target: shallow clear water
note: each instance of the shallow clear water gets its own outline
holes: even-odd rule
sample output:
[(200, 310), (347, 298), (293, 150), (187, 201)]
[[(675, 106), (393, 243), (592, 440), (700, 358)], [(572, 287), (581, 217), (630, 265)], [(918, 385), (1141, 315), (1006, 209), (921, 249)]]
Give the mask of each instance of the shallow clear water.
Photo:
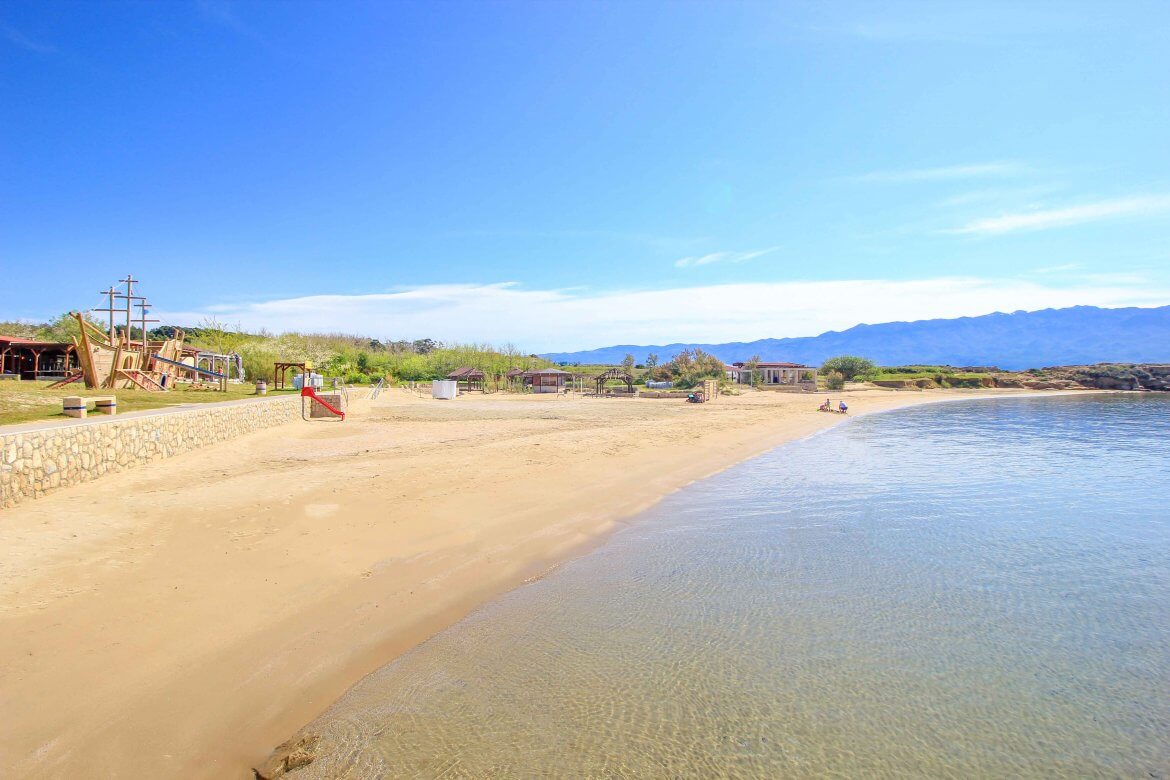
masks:
[(311, 729), (323, 735), (323, 754), (304, 774), (318, 777), (439, 776), (706, 777), (857, 776), (1057, 776), (1170, 777), (1170, 397), (1093, 396), (950, 403), (873, 416), (780, 449), (675, 494), (592, 553), (493, 603), (362, 682)]

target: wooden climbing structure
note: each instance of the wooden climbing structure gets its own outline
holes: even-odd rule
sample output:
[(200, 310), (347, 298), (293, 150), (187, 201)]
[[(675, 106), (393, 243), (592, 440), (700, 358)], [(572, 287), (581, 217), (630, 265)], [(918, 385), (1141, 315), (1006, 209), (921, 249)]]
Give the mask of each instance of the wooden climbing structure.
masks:
[[(63, 385), (83, 380), (88, 389), (138, 389), (157, 392), (172, 390), (178, 381), (202, 382), (213, 379), (225, 391), (227, 375), (198, 368), (194, 355), (199, 351), (184, 347), (184, 332), (176, 330), (170, 338), (155, 340), (149, 338), (148, 324), (158, 321), (148, 317), (150, 303), (136, 290), (138, 280), (129, 275), (120, 281), (121, 288), (111, 287), (101, 292), (107, 299), (107, 307), (92, 311), (108, 314), (108, 333), (96, 326), (83, 313), (73, 312), (79, 328), (79, 334), (73, 341), (80, 370), (57, 383)], [(139, 337), (133, 339), (135, 327)]]

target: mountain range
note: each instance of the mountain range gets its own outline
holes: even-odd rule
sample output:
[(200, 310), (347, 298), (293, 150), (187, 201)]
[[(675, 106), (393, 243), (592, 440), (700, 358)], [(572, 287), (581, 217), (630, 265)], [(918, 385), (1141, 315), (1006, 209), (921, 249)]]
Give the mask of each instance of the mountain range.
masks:
[(814, 337), (776, 338), (717, 344), (679, 343), (660, 345), (619, 345), (578, 352), (548, 353), (541, 356), (562, 364), (618, 364), (630, 353), (639, 364), (652, 352), (663, 362), (685, 349), (701, 348), (726, 362), (745, 361), (757, 355), (764, 361), (788, 361), (818, 366), (830, 357), (847, 354), (864, 356), (882, 365), (932, 364), (962, 366), (994, 366), (1008, 370), (1106, 362), (1127, 363), (1170, 363), (1170, 306), (1151, 308), (1105, 308), (1081, 306), (1032, 312), (994, 313), (983, 316), (859, 325), (842, 331), (830, 331)]

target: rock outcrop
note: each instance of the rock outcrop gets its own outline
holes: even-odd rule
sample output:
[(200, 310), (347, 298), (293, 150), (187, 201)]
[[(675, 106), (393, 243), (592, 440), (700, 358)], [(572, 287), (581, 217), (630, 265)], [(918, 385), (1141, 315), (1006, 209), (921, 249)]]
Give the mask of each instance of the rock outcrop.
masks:
[[(1086, 366), (1070, 366), (1046, 368), (1038, 372), (1037, 381), (1094, 389), (1137, 391), (1170, 391), (1170, 364), (1098, 364)], [(1024, 386), (1033, 386), (1026, 381)]]

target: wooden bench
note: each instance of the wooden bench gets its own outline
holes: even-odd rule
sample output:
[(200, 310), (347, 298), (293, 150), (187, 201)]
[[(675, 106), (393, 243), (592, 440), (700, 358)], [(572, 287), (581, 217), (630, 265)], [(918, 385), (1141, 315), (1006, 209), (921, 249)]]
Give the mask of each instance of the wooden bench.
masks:
[(90, 397), (68, 396), (62, 399), (63, 405), (63, 411), (66, 416), (77, 418), (85, 418), (87, 414), (87, 407), (89, 403), (95, 403), (95, 411), (109, 415), (116, 415), (116, 396), (96, 396)]

